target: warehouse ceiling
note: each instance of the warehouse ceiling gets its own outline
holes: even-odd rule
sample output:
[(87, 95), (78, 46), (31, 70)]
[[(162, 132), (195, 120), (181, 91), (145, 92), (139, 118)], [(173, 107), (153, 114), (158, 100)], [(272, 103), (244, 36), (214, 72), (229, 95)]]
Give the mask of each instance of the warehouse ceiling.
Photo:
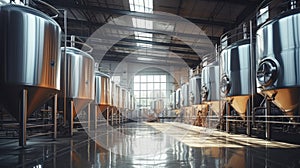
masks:
[[(171, 60), (175, 56), (181, 58), (192, 68), (198, 65), (202, 61), (204, 56), (212, 52), (215, 44), (219, 43), (220, 36), (227, 31), (236, 27), (245, 21), (248, 21), (255, 13), (256, 9), (262, 0), (63, 0), (44, 0), (57, 8), (67, 10), (67, 31), (68, 35), (75, 35), (84, 42), (88, 39), (93, 38), (93, 43), (90, 43), (94, 49), (92, 54), (96, 61), (107, 60), (121, 62), (128, 54), (132, 56), (131, 62), (147, 62), (151, 64), (157, 64), (166, 59)], [(122, 16), (129, 16), (132, 20), (122, 23), (122, 22), (100, 31), (110, 39), (97, 39), (96, 33), (103, 25), (115, 23), (116, 19)], [(176, 18), (172, 20), (173, 16), (181, 17), (194, 24), (206, 34), (207, 38), (199, 39), (199, 34), (203, 35), (192, 26), (187, 26), (187, 23)], [(58, 21), (63, 28), (63, 15), (59, 15)], [(106, 53), (102, 58), (99, 53)]]

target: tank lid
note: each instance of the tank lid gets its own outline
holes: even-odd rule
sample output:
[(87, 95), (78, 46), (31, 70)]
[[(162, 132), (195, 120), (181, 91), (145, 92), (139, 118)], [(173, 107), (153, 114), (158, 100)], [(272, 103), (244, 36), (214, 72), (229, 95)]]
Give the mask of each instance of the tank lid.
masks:
[[(81, 50), (74, 47), (66, 47), (66, 49), (67, 53), (72, 53), (84, 56), (85, 57), (87, 57), (93, 60), (95, 59), (89, 54)], [(64, 52), (65, 48), (65, 47), (61, 47), (61, 51)]]
[(49, 16), (46, 14), (36, 9), (32, 8), (28, 6), (24, 6), (16, 4), (7, 4), (0, 6), (0, 11), (16, 11), (29, 13), (42, 18), (46, 19), (59, 26), (58, 23)]

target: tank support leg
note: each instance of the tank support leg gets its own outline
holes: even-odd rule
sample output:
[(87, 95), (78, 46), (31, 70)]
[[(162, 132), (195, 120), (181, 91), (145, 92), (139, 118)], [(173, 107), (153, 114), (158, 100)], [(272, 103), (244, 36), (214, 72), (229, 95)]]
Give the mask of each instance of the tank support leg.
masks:
[(229, 133), (230, 131), (230, 124), (229, 120), (230, 112), (230, 107), (228, 102), (226, 102), (226, 132)]
[(26, 122), (27, 118), (28, 104), (28, 91), (25, 89), (23, 89), (22, 92), (22, 97), (21, 106), (20, 111), (21, 109), (20, 115), (19, 132), (19, 146), (25, 147), (26, 145)]
[(87, 108), (87, 113), (88, 127), (88, 133), (92, 132), (91, 131), (91, 122), (90, 117), (91, 119), (90, 115), (91, 117), (91, 108), (90, 107), (91, 103), (89, 103), (87, 107), (88, 109)]
[(56, 140), (57, 136), (57, 94), (55, 94), (53, 98), (53, 103), (52, 112), (53, 128), (53, 139)]
[(96, 131), (97, 127), (97, 105), (95, 105), (93, 110), (91, 110), (90, 118), (91, 124), (91, 129), (92, 131)]
[(252, 106), (251, 99), (249, 99), (247, 105), (247, 109), (246, 113), (247, 117), (246, 116), (247, 122), (247, 136), (251, 136), (251, 116)]
[(119, 110), (119, 126), (121, 123), (121, 112)]
[(113, 117), (114, 109), (112, 107), (111, 114), (111, 126), (113, 126), (114, 117), (113, 119)]
[(268, 141), (269, 140), (271, 139), (271, 127), (269, 122), (269, 118), (271, 109), (270, 104), (270, 100), (266, 100), (266, 104), (265, 117), (265, 137)]
[(74, 111), (73, 106), (74, 108), (74, 104), (73, 100), (71, 100), (70, 105), (70, 112), (71, 110), (70, 115), (69, 121), (70, 125), (69, 130), (70, 128), (70, 136), (73, 136), (73, 129), (74, 123), (73, 119), (74, 119), (73, 113)]

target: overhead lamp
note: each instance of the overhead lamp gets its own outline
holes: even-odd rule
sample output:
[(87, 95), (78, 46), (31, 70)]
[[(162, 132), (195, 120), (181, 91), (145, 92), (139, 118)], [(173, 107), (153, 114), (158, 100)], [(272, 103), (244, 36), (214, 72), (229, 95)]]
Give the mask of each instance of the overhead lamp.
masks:
[(153, 59), (152, 58), (142, 57), (137, 57), (137, 60), (142, 61), (153, 61)]

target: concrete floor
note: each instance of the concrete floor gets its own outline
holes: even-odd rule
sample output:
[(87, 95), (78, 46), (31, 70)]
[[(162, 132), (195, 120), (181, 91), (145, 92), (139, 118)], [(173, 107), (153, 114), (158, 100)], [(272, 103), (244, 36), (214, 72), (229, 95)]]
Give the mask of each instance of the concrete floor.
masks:
[(160, 123), (133, 123), (123, 124), (122, 126), (110, 127), (103, 126), (99, 127), (97, 132), (90, 133), (76, 132), (73, 138), (60, 138), (55, 141), (50, 140), (46, 138), (35, 138), (28, 140), (28, 146), (24, 149), (17, 146), (18, 144), (17, 140), (9, 139), (0, 139), (0, 167), (86, 167), (139, 167), (170, 167), (174, 168), (181, 167), (230, 167), (234, 168), (249, 167), (300, 167), (300, 145), (250, 138), (243, 135), (232, 135), (214, 130), (197, 127), (181, 123), (174, 122)]

